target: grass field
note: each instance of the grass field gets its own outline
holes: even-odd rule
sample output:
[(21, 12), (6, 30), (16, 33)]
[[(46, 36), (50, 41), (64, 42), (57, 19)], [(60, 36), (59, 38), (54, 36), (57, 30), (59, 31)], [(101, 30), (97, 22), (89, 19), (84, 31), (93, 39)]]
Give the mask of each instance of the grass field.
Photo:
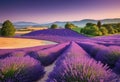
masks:
[(18, 48), (30, 47), (44, 45), (49, 44), (53, 44), (53, 42), (52, 42), (41, 40), (28, 39), (16, 38), (6, 38), (0, 37), (0, 49), (5, 49)]

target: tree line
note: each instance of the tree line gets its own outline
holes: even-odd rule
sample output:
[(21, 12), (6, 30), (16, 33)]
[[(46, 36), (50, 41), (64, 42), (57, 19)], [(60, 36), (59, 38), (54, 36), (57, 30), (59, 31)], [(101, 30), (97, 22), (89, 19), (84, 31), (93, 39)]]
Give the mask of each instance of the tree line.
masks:
[[(80, 33), (93, 36), (99, 36), (111, 34), (120, 33), (120, 23), (116, 23), (106, 24), (102, 24), (101, 21), (98, 21), (97, 24), (92, 23), (88, 23), (84, 26), (86, 27), (81, 28), (71, 23), (66, 23), (64, 27), (67, 29), (71, 29), (72, 30), (77, 29), (74, 31), (77, 31), (77, 33), (79, 29), (79, 33)], [(54, 25), (50, 25), (52, 26), (49, 28), (54, 29), (58, 28), (58, 25), (56, 24), (52, 24)]]
[(106, 24), (101, 24), (101, 23), (99, 20), (97, 24), (89, 23), (87, 23), (85, 27), (81, 29), (81, 33), (94, 36), (98, 36), (111, 34), (120, 33), (120, 23), (116, 23)]
[[(84, 26), (86, 27), (81, 28), (71, 23), (67, 22), (64, 27), (66, 28), (64, 29), (70, 29), (86, 35), (97, 36), (106, 35), (111, 34), (120, 33), (120, 23), (116, 23), (106, 24), (102, 24), (101, 21), (98, 21), (97, 24), (92, 23), (88, 23)], [(7, 20), (2, 24), (2, 28), (0, 28), (0, 36), (6, 36), (10, 37), (15, 35), (15, 32), (16, 30), (14, 26), (11, 21)], [(53, 24), (50, 26), (51, 29), (55, 29), (59, 28), (57, 24)]]

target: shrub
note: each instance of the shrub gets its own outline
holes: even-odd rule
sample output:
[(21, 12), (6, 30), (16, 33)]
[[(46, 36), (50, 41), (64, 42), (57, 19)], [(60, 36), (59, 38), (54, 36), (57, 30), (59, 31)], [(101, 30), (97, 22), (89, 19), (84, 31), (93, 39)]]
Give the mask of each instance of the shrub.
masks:
[(99, 36), (103, 34), (102, 33), (97, 26), (93, 24), (94, 25), (89, 24), (91, 25), (87, 24), (89, 25), (86, 24), (86, 25), (82, 30), (83, 33), (89, 35), (95, 36)]
[(101, 27), (100, 30), (102, 33), (102, 35), (107, 35), (108, 34), (108, 30), (104, 27)]
[[(55, 64), (59, 66), (63, 61), (64, 60), (68, 58), (71, 59), (72, 58), (76, 59), (77, 58), (81, 59), (85, 57), (86, 57), (90, 58), (88, 53), (80, 47), (77, 43), (72, 41), (65, 51), (64, 51), (62, 55), (61, 53), (61, 56), (57, 59)], [(73, 54), (74, 54), (74, 55), (73, 56)]]
[(95, 58), (98, 52), (107, 48), (106, 46), (100, 45), (93, 45), (95, 46), (90, 46), (92, 47), (88, 50), (90, 51), (89, 54), (93, 57)]
[(58, 28), (57, 24), (52, 24), (50, 28), (53, 29), (54, 29)]
[(68, 29), (76, 28), (77, 27), (73, 24), (68, 22), (65, 24), (65, 28)]
[(69, 43), (63, 43), (56, 45), (53, 47), (46, 49), (38, 51), (37, 52), (38, 56), (37, 54), (36, 57), (40, 62), (41, 60), (42, 65), (47, 66), (53, 63), (64, 51)]
[(120, 47), (116, 47), (118, 46), (114, 47), (116, 46), (111, 47), (113, 46), (109, 47), (105, 49), (100, 50), (97, 54), (96, 57), (96, 59), (104, 63), (104, 64), (108, 64), (112, 69), (114, 67), (116, 62), (117, 62), (120, 57)]
[(15, 29), (12, 23), (8, 20), (4, 22), (1, 29), (1, 36), (14, 36), (15, 34)]
[(9, 57), (2, 60), (0, 60), (0, 68), (1, 76), (0, 80), (3, 82), (32, 82), (37, 80), (43, 77), (43, 76), (45, 72), (44, 73), (44, 68), (41, 66), (40, 62), (39, 62), (28, 56), (24, 57)]
[(120, 58), (117, 63), (116, 61), (116, 63), (114, 69), (113, 69), (115, 73), (120, 74)]
[(14, 52), (10, 53), (10, 56), (20, 57), (24, 57), (26, 53), (23, 51), (12, 51)]
[[(54, 69), (49, 75), (49, 77), (47, 81), (48, 82), (101, 82), (99, 81), (106, 82), (110, 82), (116, 78), (116, 75), (113, 73), (111, 71), (105, 64), (103, 67), (103, 64), (92, 59), (88, 56), (87, 55), (84, 50), (81, 49), (83, 48), (78, 47), (78, 46), (75, 42), (71, 42), (71, 44), (67, 50), (62, 54), (56, 62)], [(79, 51), (79, 55), (78, 53)]]
[(105, 50), (107, 47), (106, 46), (97, 44), (89, 41), (90, 42), (79, 42), (78, 44), (88, 53), (93, 57), (95, 58), (98, 52), (102, 50)]
[[(103, 64), (99, 62), (97, 63), (95, 60), (84, 57), (84, 58), (79, 59), (79, 57), (75, 59), (74, 58), (68, 59), (70, 58), (63, 60), (63, 64), (62, 62), (61, 65), (58, 66), (58, 64), (54, 69), (51, 73), (50, 72), (49, 79), (46, 81), (49, 82), (101, 82), (99, 81), (106, 82), (111, 82), (112, 79), (113, 81), (114, 75), (111, 71), (110, 69), (109, 71), (107, 66), (104, 66), (103, 68)], [(73, 55), (75, 55), (74, 53)]]

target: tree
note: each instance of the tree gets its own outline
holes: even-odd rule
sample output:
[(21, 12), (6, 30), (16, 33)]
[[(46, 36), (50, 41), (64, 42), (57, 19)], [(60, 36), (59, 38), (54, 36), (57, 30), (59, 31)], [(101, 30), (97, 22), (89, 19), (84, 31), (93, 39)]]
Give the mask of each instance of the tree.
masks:
[(98, 28), (101, 28), (101, 21), (98, 21), (97, 24)]
[(50, 28), (53, 29), (59, 28), (58, 27), (58, 25), (56, 24), (52, 24)]
[(77, 27), (73, 24), (68, 22), (65, 24), (65, 28), (67, 29), (71, 29)]
[(96, 25), (91, 23), (87, 23), (85, 27), (80, 31), (85, 34), (94, 36), (98, 36), (102, 35), (102, 33)]
[(94, 26), (96, 24), (91, 23), (87, 23), (86, 26), (87, 27)]
[(0, 29), (0, 36), (1, 34), (1, 27)]
[(17, 29), (15, 29), (13, 24), (8, 20), (6, 20), (2, 25), (1, 32), (1, 36), (10, 36), (8, 37), (13, 36), (15, 35), (15, 30)]
[(102, 35), (107, 35), (108, 34), (108, 30), (104, 27), (101, 27), (100, 30), (102, 33)]

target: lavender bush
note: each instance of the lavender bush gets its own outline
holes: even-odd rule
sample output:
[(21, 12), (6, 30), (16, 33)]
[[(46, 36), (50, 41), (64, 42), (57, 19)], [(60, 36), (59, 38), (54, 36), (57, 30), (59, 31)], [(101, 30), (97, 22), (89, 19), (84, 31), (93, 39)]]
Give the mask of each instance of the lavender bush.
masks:
[[(56, 60), (56, 65), (60, 65), (62, 63), (59, 63), (68, 58), (70, 59), (71, 58), (77, 58), (77, 57), (81, 59), (81, 58), (85, 57), (89, 57), (88, 53), (85, 52), (77, 43), (72, 41), (69, 45), (67, 49), (62, 53), (64, 54), (60, 54), (62, 55)], [(74, 55), (73, 56), (73, 54), (74, 54)]]
[(114, 72), (120, 75), (120, 58), (116, 63), (114, 69), (113, 67)]
[(85, 58), (80, 59), (80, 58), (71, 59), (73, 58), (69, 59), (69, 58), (65, 60), (62, 61), (64, 62), (60, 64), (62, 65), (57, 66), (59, 65), (55, 66), (54, 70), (50, 73), (49, 78), (47, 81), (48, 82), (112, 82), (112, 79), (113, 81), (115, 77), (116, 79), (116, 75), (111, 72), (112, 71), (107, 69), (109, 68), (107, 66), (103, 66), (103, 64), (99, 62), (97, 63), (95, 60), (84, 57)]
[(23, 51), (15, 51), (10, 54), (12, 56), (20, 57), (24, 57), (26, 53)]
[(110, 46), (110, 47), (100, 50), (96, 56), (96, 59), (104, 63), (104, 64), (108, 64), (112, 69), (114, 67), (116, 62), (119, 60), (120, 56), (120, 47), (116, 46)]
[(45, 49), (50, 48), (56, 45), (51, 44), (53, 45), (46, 45), (33, 47), (28, 48), (24, 48), (12, 49), (0, 49), (0, 59), (5, 59), (3, 58), (9, 57), (13, 54), (21, 52), (23, 53), (36, 52), (36, 51)]
[(79, 42), (78, 44), (88, 53), (93, 57), (95, 57), (98, 51), (102, 49), (105, 49), (106, 47), (106, 46), (95, 44), (97, 43), (89, 42)]
[(99, 51), (104, 49), (108, 47), (101, 45), (94, 45), (96, 46), (92, 46), (89, 50), (90, 51), (89, 53), (94, 59)]
[(118, 46), (119, 45), (120, 47), (120, 34), (118, 34), (116, 35), (104, 36), (92, 38), (93, 41), (94, 39), (97, 43), (102, 44), (107, 46), (114, 45)]
[(38, 57), (37, 59), (41, 61), (41, 63), (45, 66), (52, 64), (64, 51), (67, 47), (67, 45), (70, 43), (62, 43), (60, 44), (59, 44), (53, 47), (47, 49), (41, 50), (37, 52), (38, 54), (37, 58)]
[(48, 82), (111, 82), (112, 79), (113, 81), (115, 77), (116, 79), (116, 75), (113, 73), (111, 71), (106, 65), (104, 67), (103, 64), (94, 60), (89, 57), (87, 53), (74, 42), (71, 42), (71, 44), (68, 49), (63, 53), (65, 54), (61, 54), (63, 55), (58, 58), (56, 62), (56, 66), (55, 66), (53, 71), (50, 73), (49, 78), (47, 81)]
[(41, 66), (40, 62), (39, 62), (28, 56), (24, 57), (9, 57), (2, 60), (0, 60), (0, 80), (3, 82), (32, 82), (37, 80), (43, 77), (44, 73), (45, 73), (44, 70), (43, 66)]

